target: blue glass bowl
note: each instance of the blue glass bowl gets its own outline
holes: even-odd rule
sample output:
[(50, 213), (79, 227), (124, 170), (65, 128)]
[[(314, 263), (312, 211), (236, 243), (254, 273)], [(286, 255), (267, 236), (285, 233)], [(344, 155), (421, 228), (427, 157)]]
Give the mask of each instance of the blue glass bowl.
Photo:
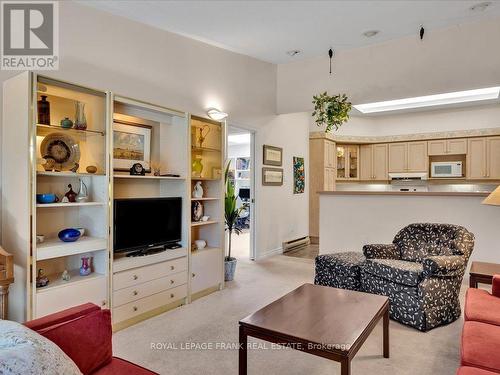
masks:
[(58, 235), (59, 239), (64, 242), (73, 242), (77, 241), (80, 237), (82, 233), (78, 230), (73, 228), (67, 228), (62, 230), (58, 233)]
[(56, 202), (56, 195), (54, 194), (36, 194), (36, 197), (37, 203), (44, 204), (52, 203)]

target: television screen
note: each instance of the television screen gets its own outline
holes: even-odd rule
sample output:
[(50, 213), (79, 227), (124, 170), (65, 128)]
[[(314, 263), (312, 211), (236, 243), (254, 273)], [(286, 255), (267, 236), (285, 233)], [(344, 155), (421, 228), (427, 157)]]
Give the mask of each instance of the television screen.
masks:
[(178, 242), (181, 240), (182, 200), (179, 196), (172, 198), (150, 198), (128, 199), (114, 199), (114, 251), (118, 252), (141, 249), (149, 247)]

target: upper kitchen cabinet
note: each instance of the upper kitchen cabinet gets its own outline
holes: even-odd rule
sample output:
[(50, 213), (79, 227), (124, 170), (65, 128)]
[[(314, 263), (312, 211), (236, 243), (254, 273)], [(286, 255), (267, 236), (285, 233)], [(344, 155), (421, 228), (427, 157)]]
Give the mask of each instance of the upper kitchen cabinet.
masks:
[(455, 155), (462, 155), (467, 153), (467, 139), (459, 138), (458, 139), (438, 140), (434, 140), (428, 141), (428, 152), (429, 156)]
[(358, 172), (359, 168), (359, 146), (355, 145), (337, 145), (336, 149), (337, 163), (337, 179), (342, 180), (350, 180), (359, 179), (359, 176)]
[(427, 144), (426, 140), (421, 142), (406, 142), (389, 144), (389, 148), (388, 152), (389, 156), (389, 172), (393, 173), (410, 172), (428, 172), (428, 163)]
[(467, 171), (467, 179), (500, 179), (500, 137), (490, 137), (488, 138), (472, 138), (468, 140)]
[(374, 144), (372, 145), (360, 145), (360, 180), (388, 180), (388, 144)]

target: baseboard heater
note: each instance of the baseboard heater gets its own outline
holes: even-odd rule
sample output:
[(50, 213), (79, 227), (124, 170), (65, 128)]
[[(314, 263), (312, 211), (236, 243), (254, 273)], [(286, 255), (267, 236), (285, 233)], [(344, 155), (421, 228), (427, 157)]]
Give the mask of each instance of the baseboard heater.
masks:
[(310, 244), (310, 240), (309, 236), (304, 236), (306, 237), (302, 237), (288, 241), (283, 242), (282, 245), (283, 252), (287, 252), (292, 250), (296, 250), (304, 247), (309, 245)]

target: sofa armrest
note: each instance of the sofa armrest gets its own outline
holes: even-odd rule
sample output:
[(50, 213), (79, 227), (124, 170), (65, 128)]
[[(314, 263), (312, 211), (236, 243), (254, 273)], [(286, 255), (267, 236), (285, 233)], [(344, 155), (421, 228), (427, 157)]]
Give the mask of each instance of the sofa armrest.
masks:
[(449, 256), (430, 256), (424, 259), (422, 263), (425, 276), (454, 276), (459, 273), (462, 272), (465, 266), (465, 257), (460, 255), (451, 255)]
[(500, 298), (500, 275), (495, 275), (493, 276), (492, 285), (492, 295), (496, 296), (496, 297)]
[(25, 326), (31, 329), (40, 333), (45, 329), (54, 326), (68, 322), (80, 317), (84, 316), (94, 311), (100, 310), (100, 307), (92, 303), (88, 303), (77, 306), (48, 315), (41, 318), (29, 321), (24, 323)]
[(400, 253), (398, 248), (393, 244), (370, 244), (363, 246), (363, 253), (367, 259), (400, 259)]

